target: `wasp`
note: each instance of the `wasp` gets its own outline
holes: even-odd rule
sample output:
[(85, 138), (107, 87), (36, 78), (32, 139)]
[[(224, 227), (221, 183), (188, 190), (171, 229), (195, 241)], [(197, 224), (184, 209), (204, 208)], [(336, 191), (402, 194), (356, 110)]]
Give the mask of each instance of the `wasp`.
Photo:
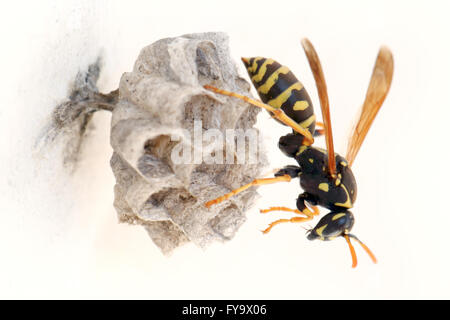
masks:
[[(253, 186), (283, 182), (287, 182), (299, 177), (301, 188), (305, 191), (298, 196), (295, 209), (284, 207), (272, 207), (259, 212), (284, 211), (291, 212), (296, 215), (289, 219), (280, 219), (271, 223), (262, 233), (267, 233), (276, 225), (283, 223), (298, 223), (308, 221), (319, 215), (318, 205), (331, 211), (320, 219), (316, 226), (307, 232), (307, 239), (312, 240), (317, 239), (327, 241), (340, 237), (345, 239), (349, 247), (353, 269), (357, 264), (356, 253), (350, 239), (357, 241), (376, 264), (376, 257), (366, 245), (350, 232), (354, 224), (354, 216), (350, 210), (354, 205), (357, 195), (357, 184), (351, 168), (365, 138), (390, 88), (393, 74), (393, 55), (387, 47), (382, 46), (379, 51), (360, 115), (350, 137), (345, 158), (334, 152), (334, 148), (327, 87), (321, 64), (315, 49), (311, 42), (305, 38), (301, 42), (314, 77), (320, 102), (323, 123), (316, 122), (316, 118), (311, 100), (306, 90), (290, 69), (271, 59), (261, 57), (241, 58), (262, 101), (255, 100), (237, 93), (224, 90), (208, 85), (204, 88), (219, 94), (241, 99), (254, 106), (266, 109), (279, 122), (292, 128), (292, 132), (279, 139), (278, 147), (287, 156), (295, 159), (299, 165), (289, 165), (277, 171), (272, 178), (257, 179), (220, 197), (204, 203), (208, 207), (217, 204)], [(314, 136), (325, 135), (326, 149), (313, 146)], [(324, 129), (315, 128), (320, 126)]]

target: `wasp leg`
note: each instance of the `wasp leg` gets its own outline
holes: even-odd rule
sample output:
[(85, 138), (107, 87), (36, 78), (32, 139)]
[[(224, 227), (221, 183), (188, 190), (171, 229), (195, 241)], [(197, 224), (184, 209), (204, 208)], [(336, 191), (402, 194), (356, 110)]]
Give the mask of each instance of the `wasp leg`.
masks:
[[(301, 194), (300, 194), (298, 198), (297, 199), (297, 209), (312, 219), (313, 217), (318, 215), (319, 211), (317, 207), (316, 208), (317, 202), (317, 201), (314, 196), (311, 195), (305, 192)], [(313, 211), (312, 211), (306, 206), (305, 202), (306, 202), (310, 203)]]
[(256, 179), (251, 182), (224, 195), (215, 199), (209, 201), (205, 203), (205, 206), (209, 208), (210, 207), (215, 204), (217, 204), (223, 201), (228, 199), (233, 196), (253, 186), (268, 184), (271, 184), (281, 182), (290, 182), (291, 180), (291, 176), (287, 174), (285, 174), (285, 175), (272, 178)]
[(298, 166), (292, 165), (288, 165), (279, 170), (275, 173), (274, 174), (275, 177), (286, 175), (288, 175), (292, 178), (298, 178), (300, 173), (301, 173), (301, 168)]
[[(293, 212), (299, 214), (303, 214), (307, 217), (294, 217), (290, 219), (280, 219), (270, 223), (268, 227), (263, 231), (264, 234), (268, 233), (275, 225), (288, 222), (295, 223), (303, 222), (312, 220), (315, 216), (319, 215), (319, 209), (314, 205), (317, 204), (316, 200), (312, 196), (307, 193), (303, 193), (298, 197), (297, 202), (297, 210), (283, 207), (272, 207), (268, 209), (262, 210), (259, 212), (265, 213), (278, 210), (281, 211), (286, 211)], [(312, 211), (306, 206), (305, 201), (314, 204), (312, 207)]]
[(269, 224), (269, 227), (262, 231), (265, 234), (267, 234), (274, 226), (279, 224), (281, 223), (285, 223), (289, 222), (292, 223), (299, 223), (311, 220), (313, 218), (311, 217), (292, 217), (294, 218), (286, 219), (280, 219), (273, 222)]
[(260, 213), (266, 213), (274, 211), (279, 211), (292, 212), (298, 214), (302, 214), (302, 212), (297, 209), (293, 209), (285, 207), (271, 207), (267, 209), (260, 209)]
[(304, 142), (304, 138), (303, 136), (296, 133), (290, 133), (280, 137), (278, 144), (279, 149), (283, 152), (286, 156), (294, 158), (298, 151), (299, 151), (300, 147), (304, 145), (303, 140)]
[(275, 108), (271, 106), (237, 93), (232, 92), (220, 89), (209, 85), (205, 85), (204, 88), (213, 92), (228, 96), (237, 98), (243, 100), (252, 105), (258, 107), (265, 109), (272, 113), (273, 117), (290, 127), (296, 132), (300, 134), (305, 137), (303, 144), (306, 145), (312, 145), (314, 141), (312, 134), (306, 129), (302, 127), (296, 122), (286, 115), (283, 110), (279, 108)]
[(324, 127), (325, 128), (323, 123), (321, 122), (316, 122), (316, 126), (320, 127), (320, 129), (318, 129), (316, 128), (313, 136), (316, 137), (322, 136), (325, 135), (325, 131)]

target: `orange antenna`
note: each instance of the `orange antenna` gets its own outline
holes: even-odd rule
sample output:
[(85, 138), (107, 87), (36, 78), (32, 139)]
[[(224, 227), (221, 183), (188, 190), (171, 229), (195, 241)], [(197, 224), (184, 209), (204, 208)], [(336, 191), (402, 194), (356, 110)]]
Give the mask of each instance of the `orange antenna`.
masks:
[(355, 268), (357, 265), (357, 258), (355, 250), (353, 246), (350, 241), (349, 236), (350, 235), (345, 234), (343, 235), (345, 239), (346, 240), (349, 247), (352, 258), (352, 268)]
[(362, 247), (370, 257), (375, 265), (377, 262), (377, 260), (375, 256), (367, 246), (355, 236), (351, 234), (347, 235), (349, 236), (356, 240)]

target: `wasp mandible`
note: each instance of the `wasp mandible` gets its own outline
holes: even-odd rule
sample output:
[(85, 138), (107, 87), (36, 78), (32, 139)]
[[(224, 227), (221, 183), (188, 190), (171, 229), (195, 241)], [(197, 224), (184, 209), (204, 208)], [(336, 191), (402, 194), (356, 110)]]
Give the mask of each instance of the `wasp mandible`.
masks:
[[(305, 191), (297, 197), (296, 209), (284, 207), (272, 207), (259, 212), (283, 211), (292, 212), (298, 215), (288, 219), (280, 219), (271, 223), (263, 232), (267, 233), (276, 225), (288, 222), (295, 223), (308, 221), (319, 215), (318, 205), (330, 210), (308, 233), (307, 239), (331, 240), (340, 237), (344, 237), (350, 249), (353, 269), (357, 264), (357, 257), (350, 238), (356, 240), (368, 254), (374, 263), (378, 262), (374, 255), (366, 245), (350, 232), (354, 224), (354, 217), (350, 210), (355, 202), (357, 194), (357, 185), (351, 167), (374, 120), (389, 91), (393, 74), (393, 57), (391, 52), (385, 45), (380, 48), (359, 118), (351, 134), (345, 158), (334, 152), (334, 148), (327, 87), (319, 58), (311, 42), (305, 38), (302, 43), (316, 83), (322, 114), (323, 124), (317, 122), (310, 97), (301, 83), (288, 68), (271, 59), (261, 57), (241, 58), (262, 101), (260, 101), (232, 92), (206, 85), (205, 88), (216, 93), (241, 99), (252, 105), (268, 110), (276, 120), (292, 128), (293, 132), (279, 138), (278, 147), (287, 156), (295, 159), (299, 165), (289, 165), (277, 171), (272, 178), (257, 179), (225, 195), (204, 204), (208, 207), (226, 200), (240, 192), (255, 185), (271, 184), (281, 182), (288, 182), (295, 178), (299, 178), (301, 188)], [(325, 134), (326, 150), (313, 146), (314, 136)], [(316, 125), (320, 125), (324, 129), (316, 129)]]

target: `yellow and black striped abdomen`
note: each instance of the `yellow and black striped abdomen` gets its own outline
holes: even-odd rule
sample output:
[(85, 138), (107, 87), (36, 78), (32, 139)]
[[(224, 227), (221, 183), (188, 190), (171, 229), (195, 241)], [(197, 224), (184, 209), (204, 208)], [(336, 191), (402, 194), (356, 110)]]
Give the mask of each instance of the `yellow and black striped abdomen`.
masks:
[(313, 107), (309, 96), (306, 90), (301, 83), (288, 68), (271, 59), (259, 57), (242, 58), (250, 77), (262, 101), (275, 108), (281, 108), (289, 117), (314, 134), (315, 126), (315, 117)]

